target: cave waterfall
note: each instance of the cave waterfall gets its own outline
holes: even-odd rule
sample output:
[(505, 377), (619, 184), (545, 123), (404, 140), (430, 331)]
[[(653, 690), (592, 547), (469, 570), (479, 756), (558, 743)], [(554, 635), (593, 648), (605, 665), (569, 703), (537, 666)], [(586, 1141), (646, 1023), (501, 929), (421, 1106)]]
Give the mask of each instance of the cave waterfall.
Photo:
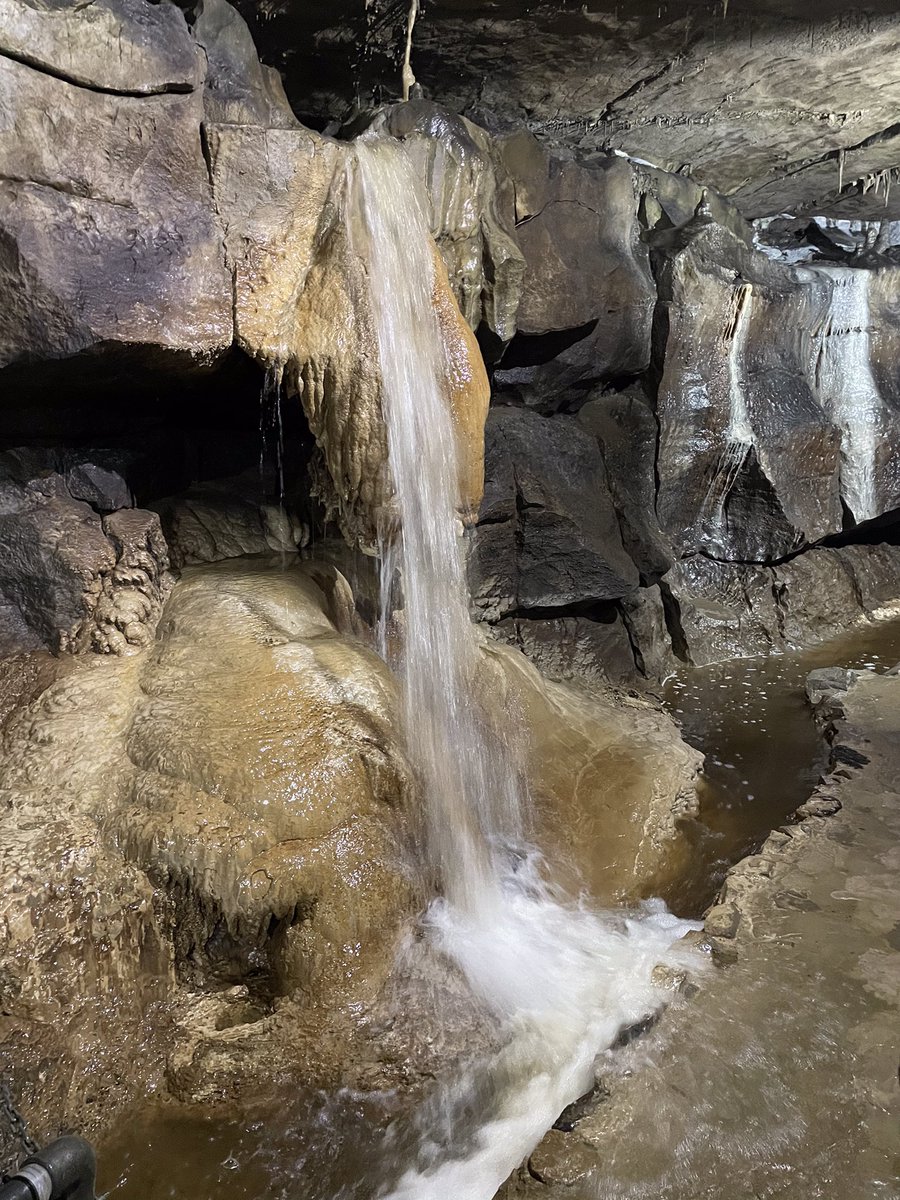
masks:
[[(437, 1200), (458, 1190), (470, 1200), (490, 1196), (566, 1105), (590, 1085), (593, 1058), (626, 1025), (645, 1016), (660, 1003), (649, 976), (688, 927), (656, 905), (635, 916), (602, 917), (562, 897), (545, 879), (539, 854), (528, 846), (523, 825), (524, 764), (516, 760), (515, 737), (492, 731), (472, 691), (482, 653), (470, 619), (461, 539), (456, 438), (447, 398), (448, 365), (433, 301), (435, 263), (425, 200), (400, 143), (372, 134), (357, 142), (352, 168), (353, 226), (369, 276), (383, 381), (383, 406), (400, 529), (386, 529), (382, 627), (390, 621), (392, 569), (397, 568), (403, 591), (402, 674), (407, 745), (421, 779), (426, 806), (428, 859), (441, 893), (426, 917), (438, 945), (461, 967), (474, 991), (510, 1024), (510, 1040), (487, 1070), (494, 1096), (473, 1153), (443, 1162), (433, 1146), (434, 1109), (423, 1120), (423, 1160), (406, 1170), (391, 1196), (396, 1200)], [(439, 1095), (440, 1127), (460, 1131), (485, 1063)]]

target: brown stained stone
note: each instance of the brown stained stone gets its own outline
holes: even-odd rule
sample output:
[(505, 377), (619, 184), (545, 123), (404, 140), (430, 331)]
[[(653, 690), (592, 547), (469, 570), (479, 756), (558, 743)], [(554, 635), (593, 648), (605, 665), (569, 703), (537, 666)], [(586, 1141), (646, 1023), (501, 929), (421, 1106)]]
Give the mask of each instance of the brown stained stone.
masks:
[[(208, 134), (217, 209), (228, 214), (226, 253), (235, 278), (235, 317), (238, 342), (248, 353), (277, 372), (289, 392), (298, 394), (328, 471), (318, 484), (322, 497), (351, 540), (373, 546), (378, 515), (392, 500), (383, 417), (377, 339), (366, 268), (350, 236), (352, 148), (304, 129), (265, 129), (257, 126), (211, 125)], [(464, 321), (450, 287), (445, 268), (435, 254), (434, 299), (451, 366), (448, 398), (460, 435), (463, 512), (477, 511), (483, 484), (483, 426), (489, 394), (487, 378), (474, 336)]]
[[(403, 923), (419, 904), (399, 865), (398, 841), (413, 792), (410, 771), (395, 739), (396, 685), (374, 653), (340, 632), (348, 609), (333, 567), (284, 565), (279, 558), (267, 575), (258, 561), (188, 570), (171, 597), (154, 645), (122, 659), (88, 655), (47, 685), (38, 674), (6, 722), (0, 788), (0, 945), (3, 951), (1, 1053), (15, 1062), (19, 1038), (53, 1046), (60, 1078), (68, 1081), (62, 1095), (31, 1078), (32, 1058), (22, 1057), (22, 1079), (39, 1131), (73, 1121), (91, 1087), (90, 1072), (105, 1061), (117, 1084), (92, 1120), (105, 1120), (144, 1078), (126, 1059), (145, 1040), (153, 1063), (180, 1044), (162, 1031), (175, 1016), (184, 985), (215, 988), (248, 979), (259, 1002), (296, 995), (296, 1045), (317, 1048), (305, 1057), (324, 1079), (344, 1060), (351, 1021), (347, 1005), (372, 1003), (388, 970)], [(215, 1064), (216, 1038), (195, 1040), (192, 1073), (175, 1064), (172, 1078), (187, 1099), (192, 1078), (204, 1096), (210, 1079), (219, 1096), (254, 1085), (272, 1054), (266, 1024), (257, 1022), (253, 1047), (226, 1068)], [(160, 1002), (159, 1021), (146, 1017), (151, 1004)], [(133, 1027), (148, 1018), (140, 1038)]]
[(585, 1178), (596, 1165), (596, 1151), (581, 1140), (576, 1133), (565, 1133), (555, 1130), (550, 1130), (528, 1158), (528, 1171), (541, 1183), (568, 1187)]
[(702, 757), (682, 740), (673, 721), (646, 699), (616, 697), (594, 686), (590, 694), (547, 680), (516, 650), (485, 642), (485, 668), (479, 679), (479, 694), (487, 712), (515, 713), (527, 760), (534, 803), (535, 840), (554, 867), (555, 875), (577, 892), (584, 887), (601, 905), (642, 895), (645, 882), (664, 869), (679, 837), (678, 820), (696, 813), (695, 777)]

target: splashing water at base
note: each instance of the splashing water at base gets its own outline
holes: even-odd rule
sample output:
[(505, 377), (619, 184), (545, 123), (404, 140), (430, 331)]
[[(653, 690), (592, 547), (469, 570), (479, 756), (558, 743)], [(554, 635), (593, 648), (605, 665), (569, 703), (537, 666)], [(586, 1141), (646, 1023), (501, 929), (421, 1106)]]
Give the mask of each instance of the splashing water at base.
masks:
[[(504, 1024), (503, 1048), (489, 1061), (477, 1062), (421, 1109), (411, 1132), (415, 1145), (396, 1155), (400, 1180), (380, 1192), (398, 1200), (443, 1200), (454, 1191), (466, 1200), (490, 1197), (570, 1101), (590, 1087), (593, 1060), (621, 1031), (658, 1008), (663, 994), (650, 982), (654, 966), (683, 958), (673, 946), (690, 927), (656, 904), (633, 916), (599, 915), (557, 894), (542, 875), (540, 857), (526, 845), (523, 813), (527, 800), (524, 765), (516, 753), (517, 737), (496, 735), (477, 709), (472, 687), (481, 654), (469, 616), (459, 515), (459, 466), (455, 431), (448, 401), (448, 380), (459, 365), (449, 363), (435, 306), (436, 266), (424, 199), (401, 144), (374, 134), (357, 142), (350, 191), (355, 203), (351, 222), (358, 251), (367, 263), (383, 382), (383, 406), (400, 529), (385, 545), (382, 630), (389, 624), (394, 565), (400, 574), (404, 601), (402, 682), (408, 749), (421, 778), (427, 809), (427, 853), (430, 871), (441, 893), (425, 917), (433, 942), (462, 969), (474, 993), (489, 1005)], [(480, 1116), (472, 1132), (473, 1108)]]

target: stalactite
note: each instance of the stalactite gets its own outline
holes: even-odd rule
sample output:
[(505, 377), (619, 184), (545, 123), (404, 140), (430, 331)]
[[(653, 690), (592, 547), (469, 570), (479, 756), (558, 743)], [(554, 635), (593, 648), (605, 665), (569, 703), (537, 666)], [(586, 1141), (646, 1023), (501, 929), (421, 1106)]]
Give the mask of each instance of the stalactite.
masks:
[(410, 0), (410, 4), (407, 21), (407, 27), (405, 49), (402, 72), (402, 97), (404, 102), (409, 101), (410, 91), (417, 81), (410, 64), (413, 31), (419, 7), (419, 0)]

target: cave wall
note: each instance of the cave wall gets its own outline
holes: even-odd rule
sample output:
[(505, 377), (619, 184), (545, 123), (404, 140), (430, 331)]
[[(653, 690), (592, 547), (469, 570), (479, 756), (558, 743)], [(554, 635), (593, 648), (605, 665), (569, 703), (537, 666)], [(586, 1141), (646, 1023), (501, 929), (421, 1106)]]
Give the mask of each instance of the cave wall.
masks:
[[(733, 578), (746, 568), (784, 570), (795, 555), (880, 521), (887, 541), (899, 502), (897, 328), (900, 276), (888, 245), (849, 250), (818, 238), (795, 264), (764, 243), (731, 198), (641, 160), (562, 146), (494, 113), (482, 126), (425, 99), (356, 114), (347, 134), (373, 124), (402, 143), (432, 202), (433, 231), (459, 312), (477, 335), (491, 376), (492, 408), (486, 431), (487, 491), (469, 552), (475, 610), (498, 634), (550, 650), (550, 629), (591, 644), (586, 658), (597, 665), (608, 642), (612, 675), (625, 678), (626, 647), (639, 677), (692, 652), (677, 614), (731, 601)], [(181, 394), (206, 386), (206, 424), (216, 424), (216, 395), (252, 430), (255, 387), (276, 400), (273, 419), (304, 409), (290, 515), (279, 530), (271, 490), (258, 517), (245, 482), (173, 503), (165, 498), (211, 471), (195, 463), (139, 488), (162, 511), (169, 532), (205, 511), (218, 532), (198, 534), (180, 559), (308, 541), (315, 511), (355, 541), (374, 541), (368, 515), (385, 503), (385, 444), (366, 288), (348, 230), (352, 191), (349, 143), (308, 130), (293, 115), (277, 72), (260, 63), (248, 26), (225, 0), (209, 0), (197, 11), (130, 0), (105, 0), (87, 10), (13, 4), (0, 29), (0, 74), (14, 119), (2, 131), (2, 268), (13, 303), (0, 316), (0, 378), (17, 402), (0, 419), (8, 445), (40, 436), (85, 409), (98, 430), (146, 426), (156, 404), (179, 409)], [(464, 396), (460, 409), (477, 421), (483, 400)], [(470, 496), (477, 500), (480, 449), (472, 461)], [(733, 636), (705, 658), (740, 649)], [(76, 397), (68, 407), (60, 382), (71, 379)], [(74, 635), (67, 633), (47, 628), (47, 645)], [(8, 598), (9, 620), (30, 625)], [(91, 566), (83, 578), (102, 578), (110, 567)], [(788, 641), (817, 636), (794, 625)], [(232, 474), (252, 465), (231, 455)], [(737, 45), (738, 16), (724, 55)], [(229, 539), (228, 520), (247, 527)]]

